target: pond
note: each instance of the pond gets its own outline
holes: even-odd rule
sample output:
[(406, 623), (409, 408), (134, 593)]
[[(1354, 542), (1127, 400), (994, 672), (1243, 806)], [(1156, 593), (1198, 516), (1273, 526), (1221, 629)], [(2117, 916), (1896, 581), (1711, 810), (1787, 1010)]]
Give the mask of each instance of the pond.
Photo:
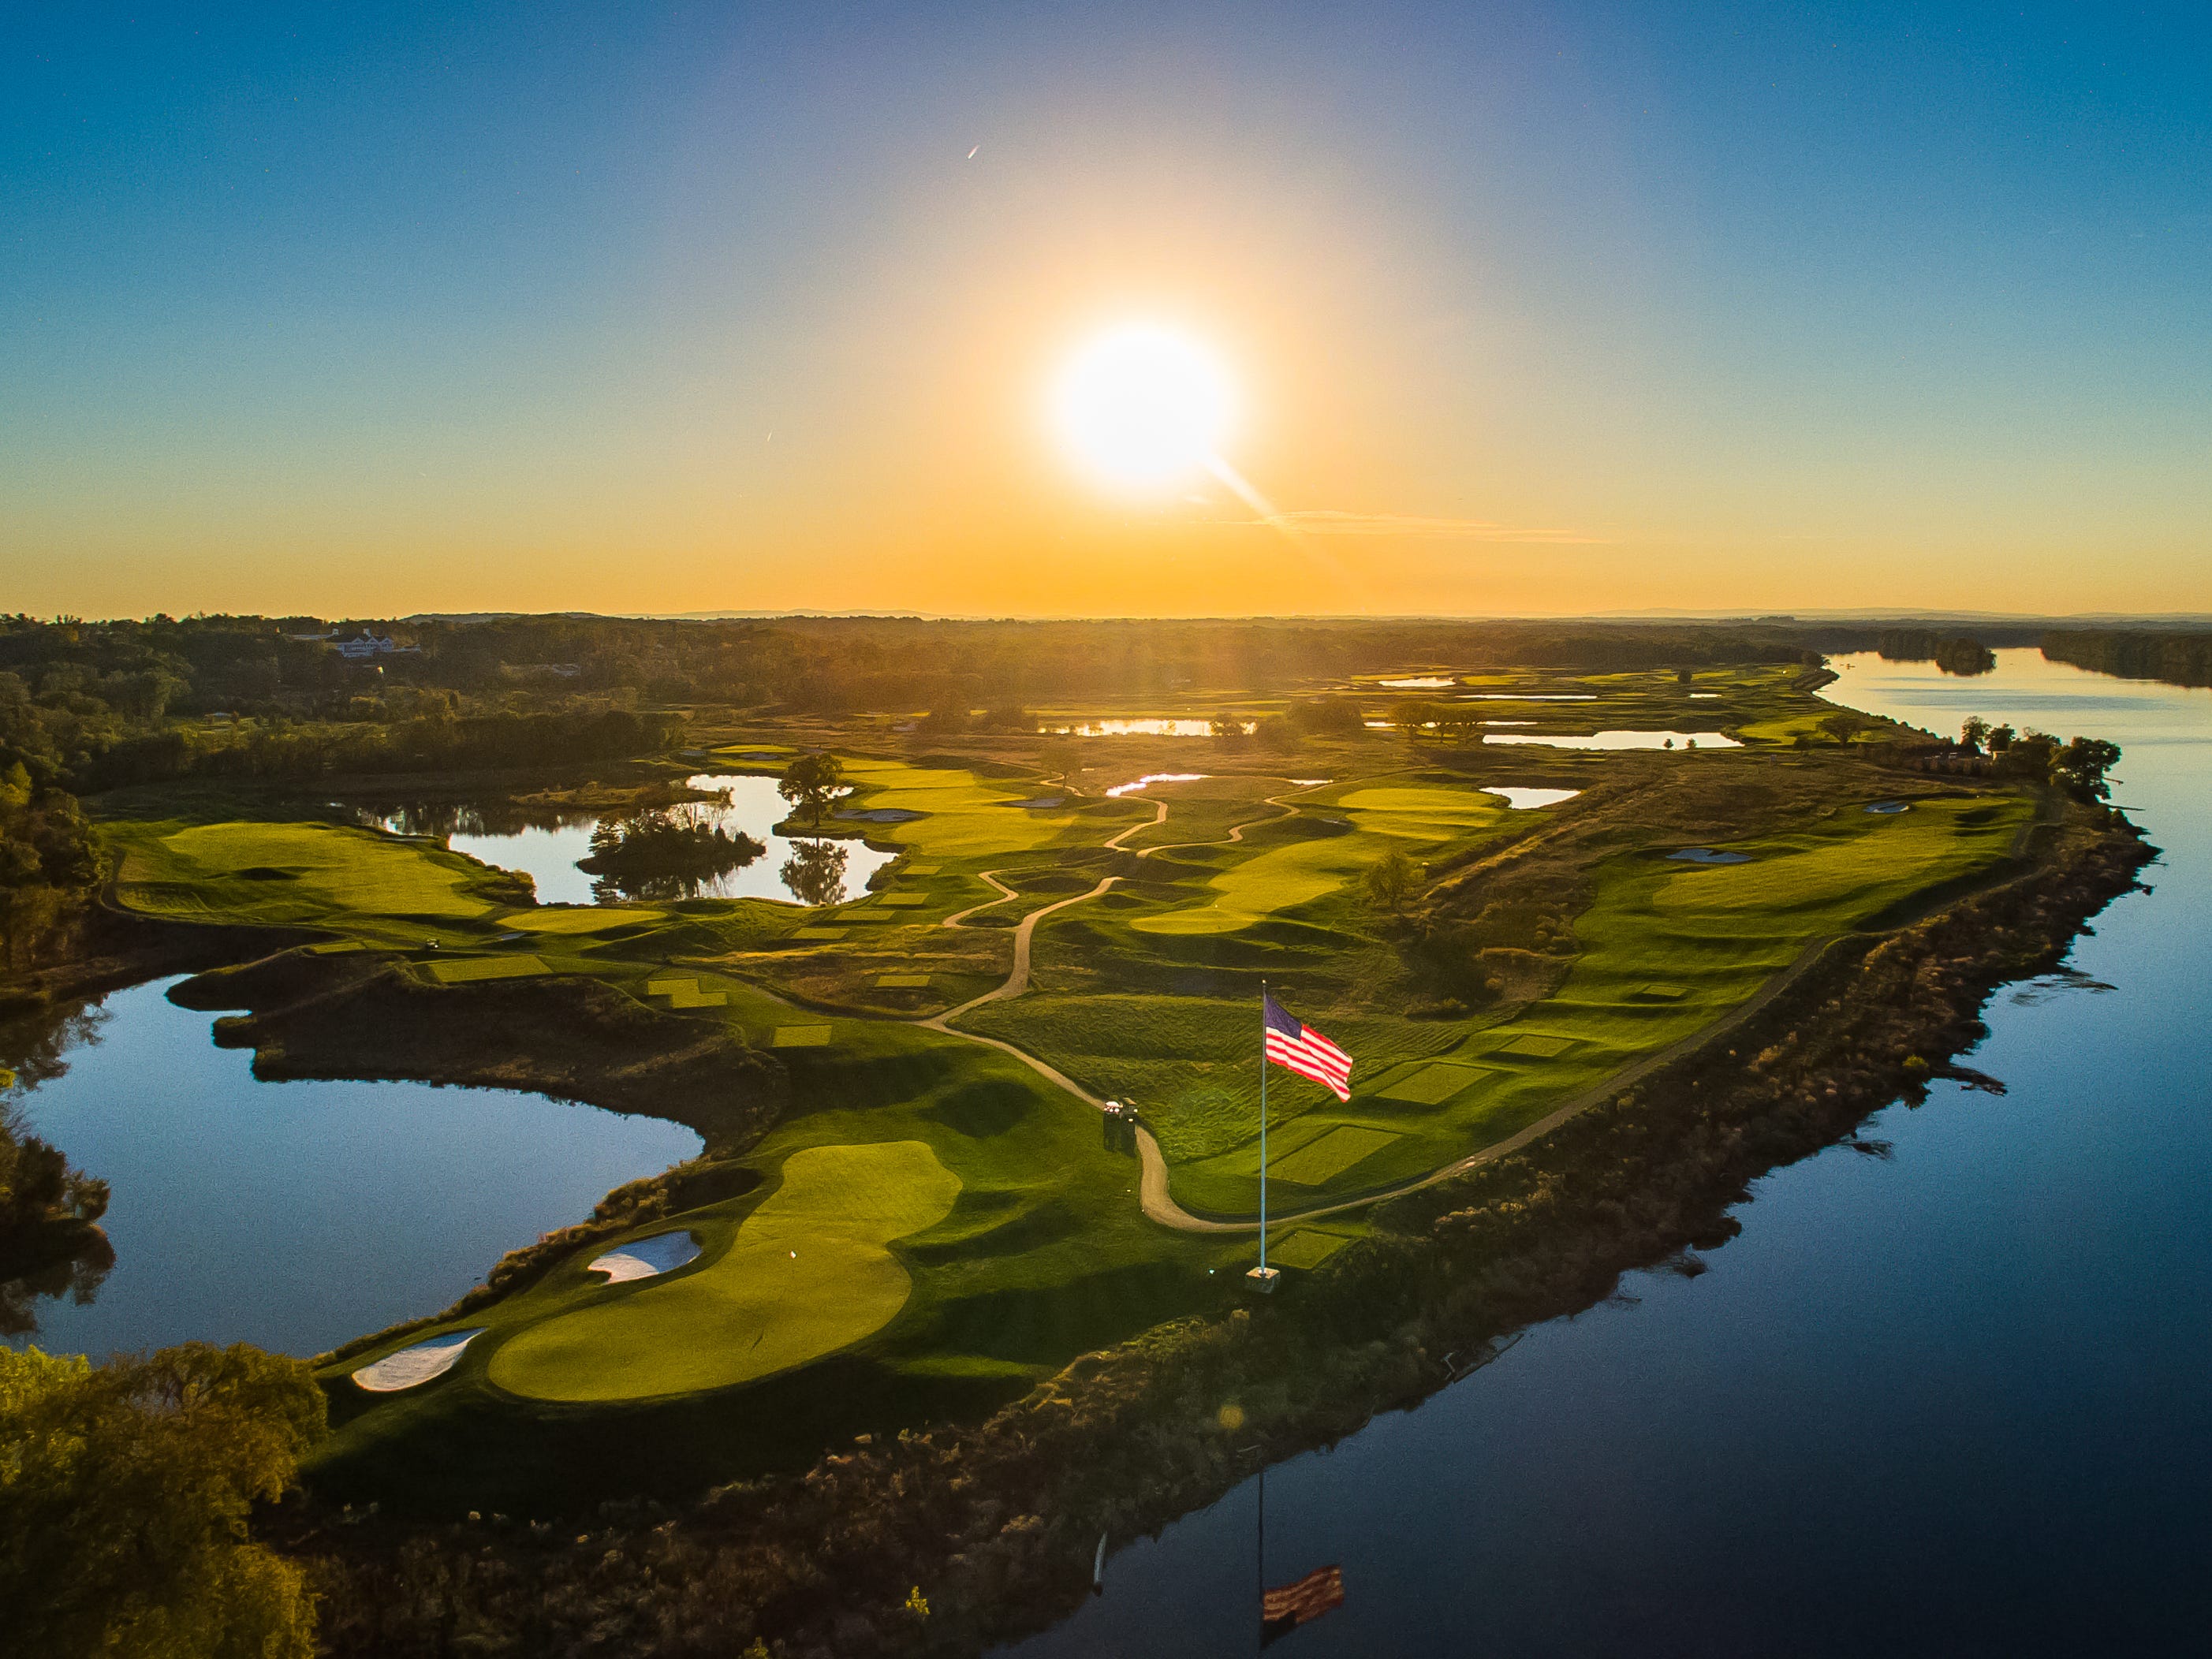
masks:
[(1258, 1589), (1340, 1564), (1346, 1600), (1285, 1645), (1307, 1659), (1534, 1653), (1856, 1656), (2188, 1651), (2212, 1615), (2212, 1048), (2201, 1040), (2203, 987), (2212, 975), (2212, 693), (2104, 679), (2003, 650), (1991, 675), (1945, 681), (1933, 666), (1846, 659), (1831, 699), (1949, 732), (1968, 714), (2112, 738), (2125, 746), (2119, 790), (2166, 855), (2078, 942), (2068, 972), (1999, 994), (1972, 1064), (2010, 1085), (2003, 1097), (1937, 1082), (1922, 1108), (1887, 1107), (1863, 1132), (1874, 1157), (1837, 1146), (1756, 1182), (1738, 1239), (1704, 1256), (1707, 1273), (1631, 1274), (1615, 1301), (1547, 1325), (1443, 1393), (1267, 1475), (1265, 1560), (1255, 1563), (1256, 1483), (1145, 1540), (1114, 1539), (1102, 1597), (1016, 1651), (1024, 1659), (1199, 1658), (1255, 1647)]
[(116, 1260), (88, 1306), (43, 1298), (33, 1304), (40, 1329), (28, 1339), (52, 1352), (102, 1354), (196, 1340), (249, 1342), (305, 1357), (408, 1317), (436, 1313), (467, 1290), (506, 1252), (585, 1217), (611, 1188), (695, 1154), (702, 1143), (694, 1131), (657, 1119), (628, 1116), (528, 1093), (386, 1082), (260, 1082), (251, 1074), (251, 1053), (214, 1046), (210, 1016), (169, 1002), (167, 979), (112, 993), (75, 1015), (0, 1027), (0, 1062), (20, 1067), (24, 1083), (9, 1094), (32, 1131), (58, 1146), (76, 1168), (111, 1183), (106, 1227)]
[[(699, 774), (686, 780), (694, 789), (728, 792), (726, 805), (701, 804), (702, 816), (717, 826), (765, 843), (767, 852), (742, 868), (686, 884), (682, 896), (766, 899), (780, 902), (836, 903), (859, 896), (873, 873), (896, 858), (896, 849), (873, 847), (856, 836), (792, 838), (776, 834), (772, 827), (789, 816), (793, 808), (777, 792), (775, 777), (757, 775)], [(598, 811), (501, 805), (411, 806), (362, 813), (365, 822), (397, 832), (436, 836), (454, 851), (532, 877), (540, 903), (592, 905), (621, 896), (611, 883), (576, 867), (591, 853), (591, 833), (606, 815)], [(842, 865), (834, 885), (817, 874), (824, 863)]]

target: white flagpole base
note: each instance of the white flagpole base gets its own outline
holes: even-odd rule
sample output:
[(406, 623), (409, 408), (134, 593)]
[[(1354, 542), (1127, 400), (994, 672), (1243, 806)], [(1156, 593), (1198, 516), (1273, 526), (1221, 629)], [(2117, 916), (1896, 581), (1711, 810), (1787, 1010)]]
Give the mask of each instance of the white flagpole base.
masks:
[(1249, 1288), (1261, 1293), (1273, 1293), (1280, 1277), (1279, 1270), (1273, 1267), (1263, 1268), (1255, 1267), (1245, 1274)]

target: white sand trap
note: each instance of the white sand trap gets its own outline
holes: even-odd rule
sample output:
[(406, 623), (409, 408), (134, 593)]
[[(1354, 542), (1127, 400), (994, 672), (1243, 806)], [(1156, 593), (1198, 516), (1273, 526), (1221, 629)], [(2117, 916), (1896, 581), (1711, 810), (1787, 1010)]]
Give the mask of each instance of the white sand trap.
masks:
[(465, 1346), (485, 1328), (473, 1328), (464, 1330), (444, 1333), (400, 1350), (352, 1372), (352, 1380), (367, 1391), (383, 1393), (413, 1388), (444, 1374), (456, 1364)]
[(605, 1273), (609, 1283), (620, 1283), (656, 1276), (688, 1264), (700, 1255), (701, 1244), (696, 1235), (687, 1231), (666, 1233), (636, 1242), (595, 1258), (586, 1270)]
[(1528, 787), (1486, 786), (1480, 792), (1504, 798), (1512, 810), (1533, 810), (1557, 804), (1575, 797), (1582, 792), (1577, 789)]
[(1537, 744), (1564, 748), (1594, 750), (1655, 750), (1668, 747), (1679, 750), (1693, 747), (1725, 749), (1742, 746), (1735, 740), (1717, 732), (1687, 732), (1671, 731), (1606, 730), (1585, 736), (1521, 734), (1509, 736), (1485, 734), (1485, 743), (1495, 744)]

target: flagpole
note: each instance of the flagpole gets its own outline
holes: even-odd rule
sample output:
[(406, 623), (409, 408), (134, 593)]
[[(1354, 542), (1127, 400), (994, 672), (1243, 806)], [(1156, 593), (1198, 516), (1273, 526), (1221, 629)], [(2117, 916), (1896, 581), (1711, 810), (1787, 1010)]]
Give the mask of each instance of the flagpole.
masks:
[(1267, 1161), (1267, 1091), (1268, 1064), (1266, 1044), (1267, 1028), (1266, 1012), (1267, 995), (1267, 984), (1263, 978), (1261, 1078), (1260, 1097), (1260, 1156), (1259, 1270), (1261, 1285), (1264, 1288), (1267, 1283), (1266, 1255)]

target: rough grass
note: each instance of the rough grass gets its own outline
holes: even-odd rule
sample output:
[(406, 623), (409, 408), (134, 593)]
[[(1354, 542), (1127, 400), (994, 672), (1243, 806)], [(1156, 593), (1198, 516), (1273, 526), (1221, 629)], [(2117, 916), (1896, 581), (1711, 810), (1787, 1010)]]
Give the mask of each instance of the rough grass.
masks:
[(962, 1185), (923, 1142), (898, 1141), (866, 1146), (819, 1146), (796, 1152), (784, 1163), (781, 1186), (737, 1228), (727, 1247), (692, 1270), (611, 1291), (602, 1305), (571, 1311), (531, 1326), (501, 1343), (490, 1361), (489, 1378), (501, 1388), (532, 1398), (574, 1402), (629, 1400), (724, 1388), (775, 1374), (847, 1347), (888, 1325), (908, 1298), (912, 1279), (887, 1247), (890, 1242), (932, 1226), (950, 1212)]

